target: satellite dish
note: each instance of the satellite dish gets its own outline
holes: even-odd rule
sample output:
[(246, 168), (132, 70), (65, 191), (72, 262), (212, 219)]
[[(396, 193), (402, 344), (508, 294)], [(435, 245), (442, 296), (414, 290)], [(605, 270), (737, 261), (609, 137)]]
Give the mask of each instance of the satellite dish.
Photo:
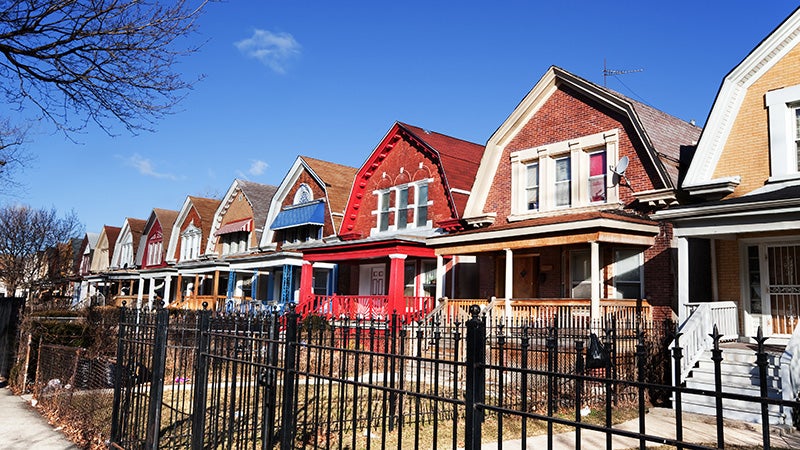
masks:
[(626, 184), (630, 185), (629, 181), (625, 175), (625, 172), (628, 167), (629, 163), (629, 159), (627, 156), (623, 156), (618, 162), (615, 167), (610, 167), (613, 174), (614, 172), (613, 183), (614, 185), (618, 185), (621, 178), (626, 180)]

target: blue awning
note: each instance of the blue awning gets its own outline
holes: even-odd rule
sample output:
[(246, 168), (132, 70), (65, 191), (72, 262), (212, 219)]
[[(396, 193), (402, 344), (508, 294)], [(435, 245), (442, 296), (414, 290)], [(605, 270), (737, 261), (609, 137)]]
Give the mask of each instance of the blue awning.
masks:
[(279, 213), (269, 228), (273, 230), (279, 230), (304, 225), (324, 225), (325, 211), (325, 205), (323, 201), (316, 201), (294, 206), (288, 207)]

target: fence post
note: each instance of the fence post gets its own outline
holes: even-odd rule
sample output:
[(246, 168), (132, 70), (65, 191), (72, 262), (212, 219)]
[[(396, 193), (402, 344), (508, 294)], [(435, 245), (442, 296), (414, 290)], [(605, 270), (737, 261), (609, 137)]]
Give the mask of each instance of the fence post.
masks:
[(121, 427), (120, 423), (121, 401), (123, 362), (125, 354), (125, 349), (124, 342), (126, 331), (126, 307), (124, 301), (123, 305), (119, 308), (118, 337), (116, 361), (114, 368), (114, 385), (113, 404), (111, 424), (111, 443), (118, 443), (120, 439), (120, 435)]
[(199, 312), (198, 323), (198, 332), (195, 362), (195, 372), (193, 377), (194, 383), (192, 421), (192, 439), (191, 444), (193, 450), (202, 450), (204, 443), (205, 416), (206, 410), (207, 382), (208, 382), (209, 362), (208, 353), (210, 349), (210, 335), (209, 337), (211, 311), (207, 309), (209, 303), (203, 301), (203, 309)]
[(486, 330), (483, 320), (479, 317), (480, 309), (479, 305), (471, 305), (470, 310), (471, 318), (466, 322), (467, 332), (466, 352), (467, 356), (465, 404), (465, 450), (477, 450), (481, 449), (481, 443), (483, 414), (476, 404), (484, 402), (485, 378), (485, 352)]
[(163, 397), (163, 390), (165, 370), (166, 349), (169, 319), (169, 311), (161, 305), (156, 312), (152, 367), (152, 376), (150, 388), (150, 396), (148, 412), (148, 417), (145, 448), (155, 450), (159, 448), (159, 436), (161, 421), (161, 409)]
[(672, 354), (674, 362), (673, 378), (674, 382), (673, 391), (673, 396), (675, 415), (676, 437), (676, 441), (678, 441), (677, 450), (682, 450), (683, 435), (682, 414), (682, 402), (681, 379), (681, 361), (683, 357), (682, 349), (680, 346), (679, 340), (682, 333), (676, 331), (675, 338), (675, 345), (673, 348)]
[(717, 436), (717, 448), (725, 448), (724, 443), (724, 425), (723, 421), (724, 417), (723, 406), (721, 369), (722, 351), (719, 346), (719, 342), (721, 337), (716, 323), (713, 328), (713, 332), (709, 336), (713, 338), (712, 361), (714, 362), (715, 380), (715, 403), (717, 419), (716, 418)]
[(604, 348), (608, 357), (606, 361), (605, 374), (605, 417), (606, 439), (606, 446), (607, 450), (612, 450), (612, 415), (613, 413), (612, 402), (614, 398), (613, 369), (614, 362), (612, 352), (613, 334), (613, 319), (609, 319), (606, 324)]
[[(581, 423), (581, 412), (582, 396), (584, 385), (584, 343), (582, 339), (576, 339), (575, 342), (576, 358), (575, 371), (577, 376), (575, 379), (576, 386), (575, 391), (575, 423)], [(575, 450), (581, 450), (581, 432), (582, 428), (578, 424), (575, 431)]]
[(548, 334), (546, 339), (547, 361), (547, 414), (548, 418), (547, 425), (548, 434), (547, 441), (547, 446), (548, 450), (553, 449), (553, 434), (554, 434), (552, 417), (554, 412), (555, 395), (555, 381), (556, 351), (557, 339), (556, 341), (557, 330), (556, 326), (548, 328)]
[(762, 420), (762, 426), (763, 448), (770, 448), (770, 433), (768, 392), (767, 379), (768, 356), (764, 348), (764, 343), (768, 338), (763, 336), (762, 328), (759, 325), (756, 339), (758, 346), (756, 361), (759, 371), (760, 397)]
[(289, 303), (289, 311), (285, 314), (286, 328), (285, 337), (284, 360), (283, 395), (282, 402), (281, 450), (289, 450), (293, 449), (296, 418), (293, 410), (295, 403), (295, 387), (296, 367), (297, 361), (296, 355), (298, 316), (295, 310), (295, 304)]
[(644, 436), (646, 432), (645, 413), (646, 413), (645, 396), (645, 388), (644, 388), (646, 364), (646, 353), (644, 335), (644, 333), (640, 329), (637, 333), (637, 338), (636, 353), (638, 369), (637, 378), (639, 384), (638, 389), (639, 426), (640, 440), (639, 450), (646, 450), (646, 440)]

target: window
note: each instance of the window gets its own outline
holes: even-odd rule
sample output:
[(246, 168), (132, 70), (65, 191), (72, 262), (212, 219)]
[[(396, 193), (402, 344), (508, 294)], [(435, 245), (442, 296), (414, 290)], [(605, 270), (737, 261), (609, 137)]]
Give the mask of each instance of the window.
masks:
[(201, 230), (192, 224), (190, 224), (181, 236), (181, 242), (180, 259), (181, 261), (194, 260), (198, 258), (200, 253), (201, 234)]
[(249, 232), (244, 231), (223, 234), (220, 238), (223, 246), (223, 255), (241, 253), (246, 252), (248, 248), (248, 242)]
[(569, 206), (571, 203), (571, 171), (570, 156), (555, 159), (556, 174), (555, 181), (555, 206), (558, 207)]
[(396, 231), (411, 228), (424, 228), (432, 225), (428, 222), (429, 192), (428, 183), (432, 180), (426, 179), (381, 190), (374, 193), (378, 196), (378, 210), (372, 214), (377, 214), (377, 226), (372, 232)]
[(147, 265), (150, 266), (157, 265), (161, 263), (161, 255), (163, 247), (163, 241), (152, 241), (148, 243), (147, 254)]
[(571, 287), (570, 298), (591, 298), (591, 266), (590, 253), (586, 251), (572, 251), (570, 254), (570, 283)]
[(556, 209), (594, 206), (618, 201), (619, 194), (617, 186), (610, 186), (608, 160), (616, 160), (618, 153), (618, 130), (614, 129), (604, 132), (534, 148), (515, 151), (510, 154), (512, 183), (510, 220), (515, 220), (514, 216), (519, 215), (518, 221), (535, 213), (544, 212)]
[(637, 299), (642, 298), (643, 292), (642, 253), (634, 249), (619, 249), (615, 251), (614, 284), (616, 298), (631, 299)]
[(526, 167), (526, 194), (527, 210), (537, 210), (539, 207), (539, 164), (537, 163), (528, 164)]
[(800, 178), (800, 84), (766, 92), (765, 101), (768, 110), (770, 157), (771, 174), (770, 181), (777, 181)]
[(606, 154), (605, 150), (589, 153), (589, 179), (588, 186), (589, 190), (588, 194), (590, 202), (594, 203), (599, 202), (605, 202), (606, 198)]
[(298, 188), (296, 192), (293, 200), (293, 204), (297, 205), (298, 204), (306, 203), (313, 200), (313, 193), (310, 188), (307, 184), (303, 183)]

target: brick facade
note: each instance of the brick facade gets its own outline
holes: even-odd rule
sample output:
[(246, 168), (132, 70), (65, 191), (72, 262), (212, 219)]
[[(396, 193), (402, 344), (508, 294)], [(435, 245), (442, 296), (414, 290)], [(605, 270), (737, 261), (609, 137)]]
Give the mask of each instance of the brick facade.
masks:
[[(227, 209), (222, 216), (221, 225), (250, 218), (252, 219), (254, 215), (252, 207), (240, 189), (231, 196), (233, 200), (227, 205)], [(248, 246), (251, 247), (257, 246), (256, 237), (254, 232), (250, 232)], [(215, 237), (216, 241), (215, 246), (215, 251), (218, 255), (222, 254), (222, 245), (219, 239)]]
[[(326, 193), (324, 187), (320, 185), (314, 177), (304, 168), (300, 174), (297, 180), (288, 192), (281, 205), (281, 209), (292, 205), (296, 194), (302, 184), (306, 184), (311, 190), (313, 194), (313, 199), (326, 198)], [(329, 212), (326, 207), (325, 221), (323, 228), (323, 236), (329, 236), (335, 234), (334, 226), (333, 226)]]

